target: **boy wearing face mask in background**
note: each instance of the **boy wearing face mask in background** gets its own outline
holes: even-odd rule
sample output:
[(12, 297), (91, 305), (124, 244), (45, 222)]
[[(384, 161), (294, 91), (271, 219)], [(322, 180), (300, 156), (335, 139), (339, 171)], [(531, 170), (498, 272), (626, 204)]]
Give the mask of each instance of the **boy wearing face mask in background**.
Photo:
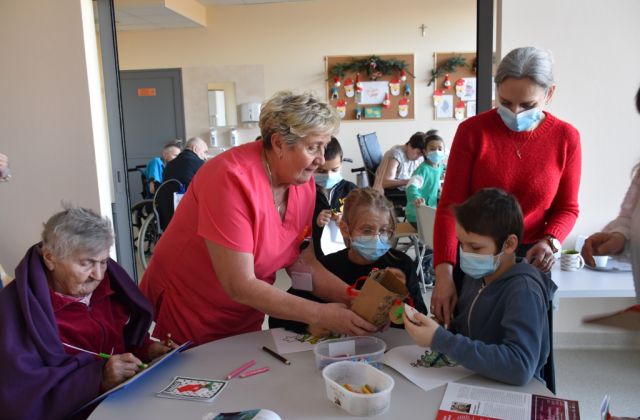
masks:
[[(365, 188), (352, 190), (344, 201), (344, 211), (340, 223), (340, 230), (348, 248), (325, 256), (320, 259), (324, 267), (344, 281), (346, 285), (353, 285), (360, 279), (364, 280), (373, 269), (396, 268), (403, 275), (416, 309), (427, 313), (419, 288), (413, 262), (406, 254), (391, 248), (390, 240), (394, 233), (396, 224), (393, 204), (385, 198), (383, 194), (372, 188)], [(310, 332), (318, 336), (328, 334), (328, 331), (320, 331), (303, 323), (269, 317), (269, 328), (282, 327), (300, 333)], [(310, 292), (290, 288), (287, 292), (308, 299), (323, 302)], [(357, 290), (363, 286), (363, 280), (357, 286)]]
[(414, 323), (404, 315), (405, 328), (416, 344), (444, 354), (470, 370), (492, 379), (515, 385), (525, 385), (534, 377), (543, 382), (542, 370), (550, 353), (548, 314), (553, 295), (557, 287), (550, 278), (515, 254), (523, 234), (524, 226), (521, 209), (515, 198), (496, 188), (486, 188), (478, 191), (462, 204), (453, 207), (456, 223), (456, 235), (460, 245), (460, 265), (465, 274), (455, 316), (453, 317), (450, 332), (428, 317), (418, 314)]
[(416, 207), (420, 205), (424, 205), (435, 208), (437, 206), (440, 183), (444, 169), (444, 163), (445, 156), (443, 139), (437, 134), (437, 130), (430, 130), (425, 133), (425, 148), (423, 149), (424, 161), (413, 173), (405, 190), (407, 198), (407, 205), (405, 209), (405, 216), (408, 222), (417, 228), (416, 215)]
[(327, 145), (324, 154), (325, 163), (317, 168), (314, 178), (316, 185), (316, 201), (313, 219), (312, 237), (316, 258), (320, 259), (324, 254), (320, 245), (320, 240), (325, 226), (332, 220), (339, 224), (342, 212), (342, 202), (349, 192), (358, 187), (355, 184), (342, 178), (341, 169), (343, 158), (343, 152), (339, 142), (334, 136)]

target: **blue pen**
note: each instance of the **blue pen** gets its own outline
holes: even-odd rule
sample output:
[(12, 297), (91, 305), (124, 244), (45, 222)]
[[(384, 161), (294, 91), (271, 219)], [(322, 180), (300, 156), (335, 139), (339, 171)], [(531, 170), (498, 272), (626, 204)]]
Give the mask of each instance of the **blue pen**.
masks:
[(431, 367), (435, 366), (438, 361), (443, 358), (444, 354), (439, 352), (435, 359), (433, 359), (429, 366), (430, 367)]

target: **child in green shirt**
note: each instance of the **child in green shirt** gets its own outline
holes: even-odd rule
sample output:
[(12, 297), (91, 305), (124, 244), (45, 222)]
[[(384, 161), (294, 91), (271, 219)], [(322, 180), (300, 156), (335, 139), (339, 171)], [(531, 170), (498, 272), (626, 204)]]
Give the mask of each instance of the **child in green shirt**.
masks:
[(425, 148), (423, 149), (424, 161), (413, 173), (411, 178), (406, 188), (407, 202), (405, 213), (407, 221), (416, 227), (416, 206), (421, 205), (426, 205), (430, 207), (436, 207), (437, 203), (441, 177), (444, 169), (443, 161), (445, 157), (443, 139), (437, 134), (437, 130), (429, 130), (425, 135)]

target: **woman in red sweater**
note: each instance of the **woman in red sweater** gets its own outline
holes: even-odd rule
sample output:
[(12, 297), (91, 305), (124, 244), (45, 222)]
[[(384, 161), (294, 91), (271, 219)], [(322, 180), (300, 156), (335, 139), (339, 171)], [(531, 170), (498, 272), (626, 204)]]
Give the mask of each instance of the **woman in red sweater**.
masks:
[(455, 221), (450, 209), (451, 205), (462, 203), (475, 192), (485, 187), (497, 187), (517, 197), (523, 211), (525, 226), (524, 240), (517, 253), (546, 273), (554, 263), (554, 254), (573, 227), (578, 215), (578, 194), (581, 171), (581, 150), (579, 133), (574, 127), (543, 110), (550, 101), (555, 91), (551, 53), (531, 46), (513, 50), (502, 59), (495, 76), (497, 108), (468, 119), (459, 126), (452, 145), (442, 194), (436, 215), (434, 238), (434, 264), (436, 272), (436, 282), (431, 301), (431, 312), (448, 325), (457, 301), (457, 296), (453, 272), (457, 261), (458, 245), (455, 232)]

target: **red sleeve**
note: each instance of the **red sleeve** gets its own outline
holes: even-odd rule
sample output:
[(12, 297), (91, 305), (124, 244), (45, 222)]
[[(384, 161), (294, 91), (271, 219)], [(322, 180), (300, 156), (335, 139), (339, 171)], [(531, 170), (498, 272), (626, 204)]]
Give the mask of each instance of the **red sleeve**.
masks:
[(468, 125), (463, 123), (459, 126), (453, 141), (447, 164), (446, 173), (441, 198), (437, 208), (434, 230), (434, 267), (441, 263), (447, 262), (455, 266), (457, 251), (457, 241), (455, 231), (455, 219), (449, 207), (463, 202), (471, 195), (471, 182), (475, 151), (467, 129)]
[(580, 136), (577, 130), (569, 125), (567, 136), (568, 140), (565, 144), (566, 163), (561, 176), (557, 191), (546, 218), (547, 222), (545, 233), (553, 236), (563, 242), (573, 228), (577, 219), (579, 212), (578, 196), (581, 174), (581, 149)]
[(198, 218), (197, 235), (228, 248), (241, 252), (253, 252), (254, 238), (251, 217), (253, 213), (252, 201), (259, 200), (258, 196), (251, 197), (250, 185), (247, 179), (242, 177), (247, 173), (239, 173), (220, 164), (213, 175), (201, 176), (198, 180), (213, 179), (217, 181), (197, 184), (196, 196), (198, 197)]

